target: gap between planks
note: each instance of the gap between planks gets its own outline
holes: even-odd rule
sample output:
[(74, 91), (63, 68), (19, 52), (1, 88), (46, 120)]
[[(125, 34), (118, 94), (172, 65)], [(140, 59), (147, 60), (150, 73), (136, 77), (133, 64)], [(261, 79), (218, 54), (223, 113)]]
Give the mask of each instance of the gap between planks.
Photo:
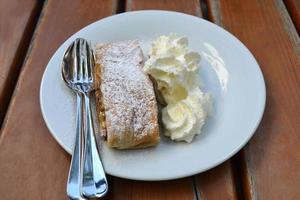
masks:
[(29, 16), (29, 21), (25, 28), (24, 33), (21, 37), (20, 43), (18, 45), (17, 51), (15, 55), (14, 54), (14, 59), (12, 64), (11, 67), (15, 69), (10, 82), (6, 84), (5, 88), (4, 89), (6, 98), (5, 98), (3, 103), (1, 104), (0, 125), (0, 137), (2, 132), (2, 127), (6, 120), (6, 116), (10, 102), (13, 96), (16, 85), (23, 65), (29, 52), (30, 52), (31, 47), (30, 47), (34, 36), (35, 30), (38, 24), (44, 3), (43, 1), (37, 1), (37, 3), (30, 17)]
[(284, 0), (283, 2), (285, 5), (294, 24), (297, 30), (299, 36), (300, 32), (300, 1), (298, 0)]

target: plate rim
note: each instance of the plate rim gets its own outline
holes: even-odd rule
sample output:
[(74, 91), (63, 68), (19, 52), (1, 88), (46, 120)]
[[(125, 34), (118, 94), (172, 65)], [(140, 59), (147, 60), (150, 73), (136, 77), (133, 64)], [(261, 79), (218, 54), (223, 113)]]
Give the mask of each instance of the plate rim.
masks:
[(60, 146), (63, 150), (64, 149), (70, 156), (72, 151), (59, 139), (52, 129), (47, 119), (43, 105), (42, 100), (42, 95), (44, 91), (42, 86), (44, 85), (46, 73), (48, 68), (49, 63), (51, 62), (58, 50), (62, 48), (63, 45), (77, 34), (82, 31), (88, 29), (101, 21), (111, 20), (113, 18), (120, 17), (124, 15), (141, 14), (145, 14), (149, 13), (153, 14), (157, 14), (161, 13), (175, 15), (180, 15), (193, 18), (209, 24), (213, 26), (221, 32), (229, 35), (233, 39), (240, 44), (255, 63), (261, 80), (261, 91), (262, 95), (261, 104), (261, 108), (257, 114), (257, 117), (254, 125), (245, 138), (244, 141), (240, 142), (231, 152), (226, 154), (222, 154), (222, 158), (218, 161), (208, 167), (202, 168), (201, 169), (187, 172), (187, 173), (183, 170), (181, 174), (176, 176), (166, 176), (159, 178), (155, 177), (153, 178), (149, 177), (133, 176), (127, 176), (126, 174), (115, 171), (112, 173), (106, 170), (106, 173), (110, 175), (115, 176), (122, 178), (134, 180), (152, 181), (156, 181), (171, 180), (182, 178), (194, 175), (207, 171), (215, 167), (228, 160), (245, 146), (253, 136), (257, 129), (263, 117), (266, 105), (266, 86), (264, 76), (262, 71), (257, 61), (254, 56), (248, 48), (236, 37), (231, 33), (218, 25), (206, 20), (199, 17), (184, 13), (174, 11), (162, 10), (141, 10), (137, 11), (131, 11), (109, 16), (106, 17), (93, 22), (85, 26), (71, 35), (65, 40), (59, 46), (52, 55), (45, 67), (40, 84), (39, 91), (39, 102), (43, 120), (52, 136)]

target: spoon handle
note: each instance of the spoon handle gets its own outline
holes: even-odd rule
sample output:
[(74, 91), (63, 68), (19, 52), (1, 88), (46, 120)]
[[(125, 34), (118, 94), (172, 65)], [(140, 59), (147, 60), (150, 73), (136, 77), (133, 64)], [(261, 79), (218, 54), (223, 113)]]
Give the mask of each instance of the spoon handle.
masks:
[(84, 160), (83, 165), (83, 172), (82, 191), (82, 195), (89, 198), (101, 197), (105, 195), (108, 190), (108, 186), (104, 170), (96, 144), (92, 116), (90, 106), (89, 94), (84, 93), (85, 109), (85, 144), (83, 160)]
[(67, 185), (67, 194), (70, 199), (85, 199), (81, 197), (80, 186), (81, 188), (82, 174), (81, 170), (82, 154), (82, 138), (83, 140), (82, 131), (82, 95), (78, 93), (76, 93), (77, 99), (77, 104), (76, 108), (77, 112), (76, 119), (76, 135), (75, 142), (73, 150), (72, 158), (70, 167)]

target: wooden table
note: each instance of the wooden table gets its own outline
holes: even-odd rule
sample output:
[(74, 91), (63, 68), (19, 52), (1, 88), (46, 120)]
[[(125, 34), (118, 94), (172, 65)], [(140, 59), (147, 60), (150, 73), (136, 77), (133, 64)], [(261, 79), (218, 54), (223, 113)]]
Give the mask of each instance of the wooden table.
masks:
[(215, 199), (300, 199), (300, 41), (299, 37), (300, 25), (300, 0), (294, 0), (147, 0), (50, 0), (46, 1), (30, 0), (23, 1), (11, 0), (0, 0), (0, 123), (1, 127), (0, 144), (0, 199), (7, 200), (32, 199), (67, 199), (65, 189), (70, 157), (56, 142), (49, 133), (42, 118), (39, 103), (39, 87), (43, 71), (51, 56), (61, 43), (75, 32), (92, 22), (111, 15), (132, 10), (153, 9), (173, 10), (190, 14), (207, 19), (225, 28), (241, 40), (255, 56), (264, 74), (267, 90), (267, 103), (263, 120), (251, 141), (234, 157), (217, 167), (204, 173), (178, 180), (158, 182), (147, 182), (127, 180), (109, 176), (110, 192), (104, 199), (138, 199), (167, 199), (174, 200)]

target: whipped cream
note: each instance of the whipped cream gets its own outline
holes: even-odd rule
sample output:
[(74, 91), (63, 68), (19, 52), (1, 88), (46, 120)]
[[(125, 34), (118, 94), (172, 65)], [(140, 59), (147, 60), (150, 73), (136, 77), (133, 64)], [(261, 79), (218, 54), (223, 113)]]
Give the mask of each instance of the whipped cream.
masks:
[(153, 42), (149, 58), (145, 63), (144, 70), (156, 80), (158, 91), (163, 98), (164, 102), (160, 102), (167, 105), (162, 110), (162, 119), (165, 129), (165, 135), (170, 137), (173, 140), (191, 142), (195, 135), (199, 134), (207, 116), (210, 99), (210, 95), (203, 93), (199, 86), (198, 72), (199, 68), (200, 56), (197, 52), (190, 51), (188, 47), (188, 39), (185, 37), (180, 37), (175, 34), (171, 34), (168, 36), (163, 35), (159, 37)]

